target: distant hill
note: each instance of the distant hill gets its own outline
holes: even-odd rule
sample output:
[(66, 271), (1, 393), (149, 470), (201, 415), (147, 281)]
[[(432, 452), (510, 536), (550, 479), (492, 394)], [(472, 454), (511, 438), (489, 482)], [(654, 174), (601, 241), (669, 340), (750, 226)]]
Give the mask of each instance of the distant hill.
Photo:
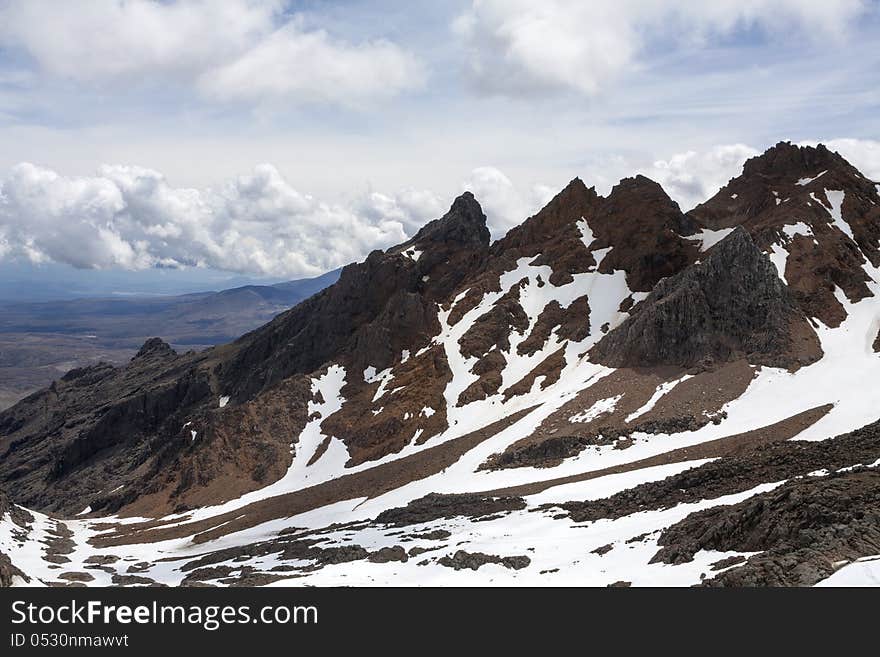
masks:
[(278, 314), (332, 284), (338, 279), (340, 270), (335, 270), (318, 277), (267, 285), (249, 285), (219, 291), (170, 296), (141, 296), (5, 303), (0, 304), (0, 408), (5, 408), (28, 392), (46, 385), (71, 368), (103, 360), (119, 364), (127, 361), (147, 338), (157, 335), (182, 350), (198, 349), (229, 341), (265, 323)]

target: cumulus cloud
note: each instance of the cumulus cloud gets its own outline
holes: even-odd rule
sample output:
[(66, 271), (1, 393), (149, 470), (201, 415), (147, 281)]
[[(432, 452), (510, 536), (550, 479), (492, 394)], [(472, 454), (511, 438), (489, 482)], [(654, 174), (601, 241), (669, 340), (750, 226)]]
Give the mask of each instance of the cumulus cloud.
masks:
[(536, 185), (527, 190), (521, 190), (499, 169), (492, 167), (481, 167), (473, 170), (463, 186), (464, 190), (471, 191), (480, 203), (487, 218), (487, 223), (493, 238), (500, 238), (511, 228), (519, 224), (546, 204), (558, 190), (553, 190), (543, 185)]
[[(105, 166), (89, 177), (64, 176), (35, 164), (21, 163), (0, 180), (0, 258), (23, 258), (34, 263), (56, 262), (84, 268), (207, 267), (246, 274), (297, 277), (314, 275), (363, 258), (373, 249), (384, 249), (407, 240), (424, 224), (443, 215), (452, 200), (430, 190), (410, 188), (394, 193), (370, 191), (345, 202), (329, 203), (297, 190), (271, 165), (265, 164), (214, 189), (175, 188), (160, 172), (133, 166)], [(614, 180), (640, 172), (659, 182), (685, 212), (709, 198), (731, 179), (741, 173), (744, 161), (760, 152), (746, 144), (731, 144), (679, 153), (641, 165), (621, 157), (611, 159), (600, 175), (583, 175), (585, 182), (605, 194)], [(487, 166), (474, 169), (460, 187), (473, 193), (484, 209), (492, 237), (496, 239), (543, 207), (562, 186), (519, 185), (497, 168)], [(843, 155), (867, 177), (880, 181), (880, 142), (854, 139), (834, 139), (822, 142)]]
[[(732, 178), (741, 174), (743, 165), (747, 159), (760, 154), (759, 150), (744, 144), (717, 145), (705, 151), (688, 151), (675, 154), (665, 159), (658, 159), (648, 166), (641, 166), (638, 171), (659, 182), (670, 196), (686, 211), (707, 200), (712, 196)], [(841, 138), (822, 141), (828, 148), (839, 153), (869, 179), (880, 181), (880, 141)], [(800, 145), (818, 145), (819, 141), (803, 141)]]
[(741, 174), (744, 162), (749, 158), (759, 154), (759, 151), (744, 144), (718, 145), (704, 152), (691, 151), (675, 154), (667, 159), (656, 160), (651, 166), (642, 168), (641, 173), (659, 182), (670, 196), (686, 211), (711, 197), (732, 178)]
[(369, 221), (375, 223), (383, 221), (397, 221), (403, 226), (407, 235), (413, 235), (426, 223), (443, 215), (448, 209), (449, 204), (433, 192), (429, 190), (406, 189), (396, 194), (390, 195), (373, 191), (354, 201), (352, 210)]
[[(0, 258), (23, 258), (33, 263), (54, 262), (85, 268), (134, 270), (155, 267), (207, 267), (248, 274), (297, 277), (317, 274), (360, 259), (374, 249), (384, 249), (404, 241), (426, 223), (445, 214), (451, 200), (429, 190), (407, 189), (391, 194), (372, 190), (345, 203), (327, 203), (295, 189), (272, 164), (259, 165), (251, 174), (238, 177), (214, 189), (174, 188), (160, 172), (134, 166), (103, 166), (94, 176), (72, 177), (29, 163), (20, 163), (0, 183)], [(499, 169), (484, 167), (473, 170), (461, 187), (473, 192), (484, 208), (493, 237), (499, 237), (539, 209), (558, 191), (542, 185), (521, 190)]]
[(490, 93), (521, 94), (546, 89), (568, 89), (587, 94), (594, 94), (609, 82), (637, 66), (641, 56), (661, 38), (668, 44), (697, 44), (714, 36), (725, 35), (739, 28), (756, 28), (775, 35), (799, 32), (822, 40), (842, 38), (854, 20), (868, 5), (864, 0), (732, 0), (602, 0), (587, 2), (578, 0), (473, 0), (472, 5), (453, 22), (453, 30), (467, 50), (468, 66), (478, 87)]
[[(822, 142), (830, 149), (839, 153), (869, 179), (880, 182), (880, 142), (872, 140), (864, 140), (848, 138), (840, 138)], [(802, 145), (811, 145), (815, 146), (817, 142), (803, 142)]]
[(353, 43), (331, 38), (324, 30), (306, 28), (300, 15), (285, 13), (286, 3), (278, 0), (95, 0), (85, 3), (55, 2), (51, 0), (10, 0), (0, 5), (0, 46), (18, 48), (29, 54), (43, 72), (80, 83), (104, 84), (135, 79), (166, 83), (169, 79), (191, 84), (215, 99), (255, 101), (279, 99), (303, 102), (359, 103), (384, 98), (421, 84), (424, 72), (416, 58), (393, 43), (383, 40)]
[(17, 164), (0, 184), (0, 256), (25, 258), (35, 263), (52, 261), (84, 268), (210, 267), (235, 272), (293, 277), (313, 275), (360, 259), (370, 251), (405, 241), (413, 226), (440, 215), (440, 201), (428, 192), (406, 191), (398, 195), (370, 194), (347, 205), (324, 202), (294, 189), (271, 164), (258, 166), (252, 174), (237, 178), (216, 189), (200, 190), (173, 187), (159, 172), (131, 166), (105, 166), (92, 177), (67, 177), (29, 163)]

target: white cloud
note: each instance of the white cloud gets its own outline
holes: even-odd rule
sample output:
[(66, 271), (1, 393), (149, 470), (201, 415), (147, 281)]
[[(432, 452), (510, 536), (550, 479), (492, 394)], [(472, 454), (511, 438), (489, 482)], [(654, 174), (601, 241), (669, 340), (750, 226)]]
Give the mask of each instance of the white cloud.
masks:
[(83, 268), (115, 268), (138, 269), (159, 266), (205, 266), (235, 272), (293, 277), (317, 274), (362, 258), (370, 251), (405, 241), (412, 225), (422, 223), (427, 213), (436, 211), (438, 201), (431, 196), (407, 191), (398, 196), (370, 195), (347, 206), (323, 202), (295, 190), (272, 165), (259, 165), (251, 175), (238, 177), (218, 189), (198, 190), (172, 187), (159, 172), (131, 166), (106, 166), (93, 177), (67, 177), (25, 162), (14, 167), (0, 186), (0, 256), (19, 256), (35, 262), (55, 261)]
[[(83, 268), (126, 268), (199, 266), (249, 274), (295, 277), (314, 275), (363, 258), (371, 251), (403, 242), (425, 223), (444, 214), (452, 200), (429, 190), (411, 188), (392, 194), (372, 190), (343, 203), (328, 203), (297, 190), (270, 164), (259, 165), (250, 175), (239, 176), (216, 188), (198, 189), (174, 187), (157, 171), (131, 166), (103, 166), (94, 177), (70, 177), (24, 162), (12, 168), (6, 179), (0, 179), (0, 258), (24, 258), (36, 263), (53, 261)], [(613, 181), (640, 172), (659, 182), (685, 212), (711, 197), (731, 178), (740, 175), (744, 161), (760, 152), (746, 144), (731, 144), (683, 152), (642, 165), (623, 157), (609, 158), (600, 173), (582, 175), (588, 186), (596, 184), (600, 193), (607, 194)], [(565, 185), (517, 185), (501, 170), (489, 166), (474, 169), (460, 187), (473, 192), (485, 211), (492, 236), (497, 239), (543, 207)], [(840, 153), (869, 178), (880, 180), (880, 141), (835, 139), (822, 142)]]
[(448, 210), (449, 203), (445, 202), (438, 196), (429, 190), (406, 189), (394, 195), (390, 195), (373, 191), (356, 200), (353, 205), (353, 210), (359, 215), (372, 222), (387, 221), (397, 221), (401, 224), (408, 235), (412, 235), (427, 222), (440, 217)]
[(487, 224), (493, 238), (498, 238), (536, 212), (547, 203), (558, 190), (552, 190), (542, 185), (536, 185), (524, 192), (517, 188), (511, 180), (499, 169), (492, 167), (481, 167), (473, 170), (463, 186), (464, 190), (471, 191), (480, 203), (487, 218)]
[[(874, 181), (880, 181), (880, 141), (845, 138), (840, 138), (821, 142), (830, 149), (837, 152), (858, 169), (864, 175)], [(802, 145), (811, 145), (815, 146), (817, 142), (802, 142)]]
[(79, 81), (96, 81), (136, 75), (161, 75), (199, 72), (218, 60), (240, 55), (255, 41), (272, 32), (280, 6), (278, 2), (254, 2), (246, 0), (192, 0), (163, 3), (150, 0), (92, 0), (88, 2), (56, 2), (52, 0), (11, 0), (0, 9), (0, 35), (5, 43), (22, 47), (49, 73)]
[(692, 46), (743, 27), (756, 27), (779, 38), (798, 32), (821, 41), (842, 38), (853, 21), (868, 6), (864, 0), (715, 0), (596, 0), (589, 2), (578, 0), (473, 0), (471, 7), (454, 21), (453, 29), (467, 50), (468, 65), (478, 86), (486, 92), (517, 94), (546, 89), (570, 89), (586, 94), (594, 94), (610, 81), (639, 66), (649, 47), (664, 39), (666, 47)]
[(676, 154), (665, 160), (657, 160), (649, 167), (642, 168), (640, 172), (658, 182), (663, 186), (669, 196), (678, 202), (685, 212), (711, 197), (732, 178), (741, 174), (744, 162), (760, 152), (744, 144), (717, 145), (705, 152), (688, 151)]
[(279, 0), (171, 0), (91, 0), (87, 2), (55, 2), (51, 0), (11, 0), (0, 5), (0, 47), (15, 47), (27, 52), (43, 72), (83, 84), (126, 84), (145, 81), (165, 85), (170, 79), (191, 85), (220, 100), (264, 101), (280, 98), (287, 101), (351, 104), (389, 97), (422, 83), (423, 70), (414, 56), (386, 40), (352, 44), (329, 36), (324, 30), (307, 30), (300, 16), (284, 14), (286, 3)]
[(404, 90), (420, 86), (424, 78), (423, 67), (416, 58), (388, 41), (382, 40), (353, 45), (331, 39), (325, 31), (305, 31), (299, 20), (294, 20), (234, 61), (204, 74), (199, 81), (200, 86), (208, 95), (224, 100), (249, 100), (294, 98), (310, 102), (328, 102), (349, 105), (396, 95)]

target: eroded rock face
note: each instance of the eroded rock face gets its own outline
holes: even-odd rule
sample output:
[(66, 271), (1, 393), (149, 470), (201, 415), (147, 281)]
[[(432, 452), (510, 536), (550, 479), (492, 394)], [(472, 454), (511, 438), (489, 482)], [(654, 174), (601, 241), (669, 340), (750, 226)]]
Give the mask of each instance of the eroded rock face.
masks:
[(713, 248), (703, 261), (659, 283), (647, 298), (633, 309), (629, 318), (603, 338), (589, 353), (593, 361), (615, 367), (647, 367), (661, 365), (691, 366), (731, 361), (745, 356), (751, 363), (793, 368), (816, 361), (821, 357), (821, 349), (814, 331), (794, 302), (770, 261), (755, 245), (745, 230), (737, 229)]
[(212, 353), (176, 355), (162, 340), (149, 340), (128, 365), (118, 368), (103, 364), (71, 371), (48, 388), (32, 395), (0, 415), (0, 432), (4, 438), (0, 455), (0, 482), (15, 494), (15, 502), (31, 508), (66, 513), (79, 513), (100, 490), (111, 490), (134, 481), (139, 468), (165, 450), (186, 449), (188, 443), (181, 430), (185, 416), (213, 398), (210, 372), (203, 367)]

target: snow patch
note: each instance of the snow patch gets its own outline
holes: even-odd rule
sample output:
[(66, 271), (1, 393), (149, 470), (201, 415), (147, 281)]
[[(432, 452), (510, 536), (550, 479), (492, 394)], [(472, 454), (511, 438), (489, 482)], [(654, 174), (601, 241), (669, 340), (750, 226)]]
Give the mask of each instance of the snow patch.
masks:
[(826, 170), (820, 173), (814, 177), (810, 178), (802, 178), (798, 180), (797, 185), (801, 186), (805, 186), (816, 180), (828, 172)]
[(590, 408), (569, 418), (569, 422), (580, 423), (584, 423), (589, 422), (601, 416), (613, 412), (617, 404), (623, 396), (622, 394), (616, 396), (599, 400), (593, 404)]
[(582, 218), (576, 225), (581, 234), (581, 240), (588, 249), (595, 239), (595, 237), (586, 219)]
[(834, 225), (850, 238), (851, 240), (855, 241), (853, 232), (849, 224), (842, 218), (842, 206), (845, 196), (845, 191), (824, 190), (830, 204), (829, 212), (831, 215)]
[(828, 578), (817, 583), (815, 587), (880, 587), (880, 554), (862, 558), (843, 566)]
[(394, 378), (392, 372), (392, 368), (388, 368), (382, 371), (377, 373), (375, 368), (371, 366), (364, 370), (364, 379), (366, 383), (374, 383), (379, 382), (379, 386), (374, 395), (372, 401), (375, 402), (386, 394), (387, 390), (387, 386)]
[(415, 262), (417, 262), (422, 255), (423, 251), (419, 250), (414, 247), (411, 247), (402, 253), (409, 258)]
[(693, 377), (690, 375), (684, 375), (678, 379), (671, 381), (662, 383), (655, 391), (651, 398), (641, 407), (629, 415), (625, 420), (626, 423), (630, 423), (637, 418), (642, 416), (652, 410), (658, 401), (672, 390), (679, 384)]
[(705, 252), (732, 233), (735, 228), (724, 228), (726, 229), (714, 230), (704, 230), (692, 236), (685, 237), (687, 239), (693, 241), (700, 242), (701, 246), (700, 247), (701, 252)]

